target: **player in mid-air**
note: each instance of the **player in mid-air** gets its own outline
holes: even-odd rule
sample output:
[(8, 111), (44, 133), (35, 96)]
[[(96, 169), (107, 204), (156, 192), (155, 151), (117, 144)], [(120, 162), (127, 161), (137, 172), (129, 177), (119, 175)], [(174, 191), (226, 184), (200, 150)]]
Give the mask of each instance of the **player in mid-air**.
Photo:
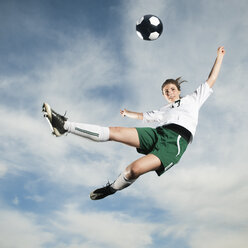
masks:
[(162, 92), (168, 104), (157, 110), (141, 113), (129, 111), (125, 109), (120, 111), (120, 115), (136, 119), (143, 120), (143, 122), (158, 122), (157, 128), (146, 127), (142, 128), (108, 127), (71, 122), (64, 116), (59, 115), (46, 103), (43, 104), (43, 112), (56, 136), (60, 136), (66, 133), (70, 133), (99, 142), (114, 141), (122, 143), (136, 148), (139, 153), (145, 154), (144, 156), (131, 163), (117, 178), (113, 183), (109, 183), (104, 187), (97, 189), (90, 194), (90, 198), (93, 200), (101, 199), (129, 186), (138, 178), (145, 173), (152, 171), (156, 171), (159, 176), (169, 169), (180, 160), (188, 145), (194, 137), (198, 121), (199, 109), (212, 92), (212, 88), (218, 76), (222, 63), (225, 52), (224, 46), (218, 48), (216, 59), (206, 82), (202, 84), (191, 94), (184, 97), (180, 97), (180, 84), (183, 82), (181, 78), (175, 79), (167, 79), (162, 86)]

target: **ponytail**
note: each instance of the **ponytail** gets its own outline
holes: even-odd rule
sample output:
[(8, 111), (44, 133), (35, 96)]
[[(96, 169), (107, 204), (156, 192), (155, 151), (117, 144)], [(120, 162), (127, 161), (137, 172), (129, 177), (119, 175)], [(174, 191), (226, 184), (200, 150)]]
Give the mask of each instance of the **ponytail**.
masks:
[(181, 84), (185, 82), (187, 82), (187, 81), (182, 79), (182, 77), (178, 77), (177, 79), (168, 79), (163, 83), (161, 87), (162, 93), (163, 95), (163, 91), (164, 87), (168, 84), (174, 84), (180, 92), (181, 90)]

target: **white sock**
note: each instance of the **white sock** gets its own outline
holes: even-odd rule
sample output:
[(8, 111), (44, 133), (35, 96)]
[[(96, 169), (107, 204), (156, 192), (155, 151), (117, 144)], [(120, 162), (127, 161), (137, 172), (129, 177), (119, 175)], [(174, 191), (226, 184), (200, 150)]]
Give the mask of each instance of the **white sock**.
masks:
[(125, 176), (125, 172), (122, 172), (119, 176), (111, 186), (113, 189), (117, 190), (121, 190), (129, 186), (134, 182), (136, 181), (136, 179), (132, 180), (128, 180)]
[(101, 142), (108, 141), (109, 139), (109, 128), (107, 127), (103, 127), (95, 125), (86, 124), (82, 123), (77, 123), (66, 121), (64, 125), (64, 128), (70, 133), (72, 133), (79, 136), (90, 139), (94, 141)]

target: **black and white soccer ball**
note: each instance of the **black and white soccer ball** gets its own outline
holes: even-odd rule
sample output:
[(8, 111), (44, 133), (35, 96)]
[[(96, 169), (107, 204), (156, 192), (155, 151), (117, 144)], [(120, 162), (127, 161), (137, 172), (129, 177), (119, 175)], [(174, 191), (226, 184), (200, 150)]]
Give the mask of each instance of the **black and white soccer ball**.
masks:
[(153, 15), (144, 15), (137, 21), (136, 26), (136, 30), (138, 37), (144, 40), (156, 40), (161, 35), (163, 30), (163, 26), (162, 22), (157, 16)]

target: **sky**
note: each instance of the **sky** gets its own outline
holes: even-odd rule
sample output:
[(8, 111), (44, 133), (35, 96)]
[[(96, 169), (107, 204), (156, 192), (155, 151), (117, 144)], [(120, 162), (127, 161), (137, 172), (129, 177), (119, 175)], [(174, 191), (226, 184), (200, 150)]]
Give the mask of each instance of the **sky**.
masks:
[[(0, 248), (110, 248), (114, 247), (151, 248), (221, 248), (246, 247), (248, 242), (248, 208), (247, 127), (248, 29), (248, 2), (244, 0), (152, 0), (74, 0), (70, 1), (62, 0), (0, 0), (0, 140)], [(59, 138), (53, 136), (41, 112), (42, 102), (48, 102), (58, 113), (65, 114), (72, 121), (108, 126), (136, 127), (146, 125), (140, 121), (120, 117), (119, 110), (125, 108), (139, 112), (157, 109), (165, 104), (160, 88), (165, 79), (181, 76), (189, 82), (182, 84), (182, 95), (190, 94), (207, 79), (216, 57), (218, 47), (223, 45), (226, 51), (221, 70), (212, 94), (201, 109), (197, 133), (180, 162), (159, 178), (154, 172), (141, 177), (130, 187), (100, 201), (91, 201), (89, 195), (91, 191), (112, 181), (133, 161), (142, 156), (132, 148), (115, 142), (95, 143), (70, 134)], [(164, 28), (162, 35), (156, 41), (143, 41), (136, 36), (135, 27), (136, 21), (145, 14), (154, 14), (162, 20)]]

